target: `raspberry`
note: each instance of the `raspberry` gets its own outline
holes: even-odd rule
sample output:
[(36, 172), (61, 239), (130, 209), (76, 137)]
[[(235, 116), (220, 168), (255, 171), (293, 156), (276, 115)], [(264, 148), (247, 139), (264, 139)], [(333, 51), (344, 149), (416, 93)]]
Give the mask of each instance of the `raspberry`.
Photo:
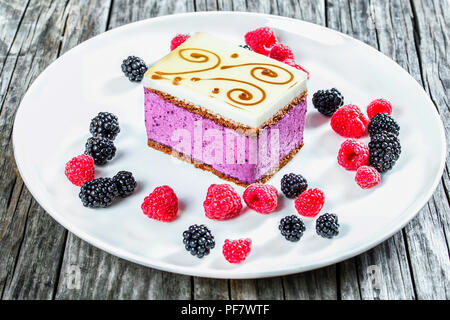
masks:
[(336, 111), (333, 115), (331, 119), (331, 126), (335, 132), (342, 136), (346, 137), (350, 137), (357, 138), (362, 136), (366, 133), (369, 120), (361, 111), (357, 106), (353, 105), (345, 105)]
[(168, 186), (161, 186), (154, 189), (154, 191), (147, 196), (141, 206), (144, 214), (153, 219), (160, 221), (169, 222), (173, 220), (177, 217), (178, 209), (178, 199), (176, 195), (172, 189)]
[(219, 184), (221, 185), (212, 184), (208, 189), (206, 198), (203, 204), (206, 216), (211, 219), (220, 220), (224, 220), (232, 218), (237, 216), (240, 212), (242, 208), (241, 200), (239, 196), (236, 192), (233, 187), (227, 184)]
[(354, 139), (346, 139), (341, 145), (338, 155), (337, 159), (339, 164), (347, 170), (357, 170), (360, 166), (367, 165), (369, 161), (369, 151), (368, 147), (364, 144)]
[(380, 173), (374, 168), (369, 166), (362, 166), (360, 167), (359, 167), (356, 173), (355, 180), (358, 185), (363, 189), (367, 189), (375, 186), (379, 184), (381, 179)]
[(94, 179), (94, 174), (95, 170), (94, 165), (94, 159), (90, 156), (83, 154), (73, 158), (68, 162), (66, 163), (65, 168), (65, 174), (68, 179), (72, 183), (77, 186), (81, 186), (85, 183)]
[(171, 40), (171, 44), (170, 47), (171, 51), (175, 49), (180, 45), (185, 42), (189, 37), (190, 39), (190, 35), (186, 34), (178, 34)]
[(251, 250), (251, 243), (252, 243), (251, 239), (247, 238), (248, 239), (230, 240), (226, 239), (223, 246), (223, 254), (226, 260), (231, 263), (240, 263), (246, 259), (249, 254)]
[(245, 41), (247, 45), (249, 45), (252, 50), (258, 53), (268, 56), (270, 52), (272, 47), (277, 43), (277, 40), (273, 30), (267, 27), (262, 27), (255, 30), (249, 32), (245, 34)]
[(296, 63), (294, 59), (287, 59), (283, 61), (283, 62), (297, 69), (306, 73), (307, 75), (307, 79), (309, 79), (309, 72), (305, 69)]
[(384, 99), (376, 99), (369, 104), (367, 108), (367, 114), (369, 118), (370, 119), (371, 119), (378, 113), (386, 113), (390, 115), (391, 115), (392, 111), (392, 106), (390, 102)]
[(248, 207), (260, 213), (266, 214), (271, 212), (275, 210), (277, 206), (278, 194), (276, 188), (270, 185), (263, 184), (259, 184), (255, 183), (248, 186), (244, 192), (243, 197), (244, 201)]
[(325, 199), (324, 194), (321, 190), (317, 189), (308, 189), (299, 196), (295, 201), (295, 207), (299, 214), (305, 216), (309, 217), (313, 217), (317, 215), (323, 207)]
[(282, 62), (286, 60), (286, 59), (290, 59), (295, 60), (294, 55), (291, 48), (289, 46), (279, 43), (277, 43), (272, 47), (270, 52), (269, 57)]

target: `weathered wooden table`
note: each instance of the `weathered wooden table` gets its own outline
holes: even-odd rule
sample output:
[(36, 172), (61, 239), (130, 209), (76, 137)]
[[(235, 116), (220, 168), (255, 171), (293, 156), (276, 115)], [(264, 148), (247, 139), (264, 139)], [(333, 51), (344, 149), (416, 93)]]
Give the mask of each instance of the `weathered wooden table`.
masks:
[[(135, 21), (157, 16), (189, 11), (230, 10), (268, 13), (298, 18), (338, 30), (363, 41), (391, 57), (410, 73), (425, 89), (435, 104), (444, 122), (447, 136), (450, 136), (449, 92), (450, 88), (450, 0), (360, 0), (296, 0), (284, 1), (222, 0), (184, 1), (107, 0), (0, 0), (0, 284), (0, 298), (5, 299), (202, 299), (443, 299), (450, 299), (450, 271), (449, 248), (450, 235), (449, 160), (436, 192), (412, 222), (391, 238), (375, 248), (350, 260), (314, 271), (289, 276), (255, 280), (216, 280), (172, 274), (140, 266), (112, 256), (79, 239), (54, 221), (33, 199), (16, 171), (11, 142), (11, 135), (15, 113), (26, 90), (43, 69), (63, 53), (85, 40), (112, 28)], [(375, 268), (382, 277), (374, 278), (370, 272)], [(74, 272), (81, 275), (79, 282), (73, 280)]]

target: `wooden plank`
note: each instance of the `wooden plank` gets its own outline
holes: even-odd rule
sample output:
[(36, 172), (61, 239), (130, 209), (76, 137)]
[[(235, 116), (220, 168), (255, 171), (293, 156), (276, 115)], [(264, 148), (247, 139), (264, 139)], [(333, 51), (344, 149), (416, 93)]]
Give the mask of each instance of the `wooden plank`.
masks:
[(230, 299), (229, 288), (229, 283), (227, 280), (206, 278), (197, 277), (193, 277), (193, 299), (198, 300), (226, 300)]
[[(443, 122), (447, 139), (447, 155), (450, 148), (450, 98), (448, 94), (450, 87), (449, 47), (450, 39), (450, 0), (437, 1), (427, 0), (425, 1), (411, 1), (412, 8), (414, 13), (414, 24), (416, 35), (416, 39), (424, 86), (435, 104)], [(450, 160), (448, 156), (441, 182), (428, 205), (432, 217), (429, 221), (433, 226), (433, 231), (437, 232), (426, 239), (422, 239), (417, 232), (420, 230), (421, 226), (414, 225), (407, 229), (407, 235), (411, 242), (411, 259), (413, 263), (414, 278), (416, 279), (418, 295), (420, 299), (450, 298), (449, 288), (450, 270), (448, 255), (450, 244), (450, 209), (449, 205), (450, 199), (450, 169)], [(425, 264), (435, 263), (436, 267), (429, 276), (433, 279), (424, 278)], [(434, 251), (430, 252), (427, 245), (435, 247)], [(425, 211), (423, 219), (429, 215)], [(421, 246), (414, 241), (422, 241)]]
[[(148, 268), (120, 259), (94, 247), (69, 232), (61, 270), (60, 279), (55, 299), (79, 298), (84, 299), (189, 299), (192, 295), (191, 289), (192, 285), (190, 277), (160, 271)], [(165, 14), (193, 10), (193, 3), (185, 2), (155, 1), (142, 1), (114, 0), (107, 27), (109, 29), (135, 21)], [(74, 286), (74, 274), (81, 269), (80, 286)], [(90, 19), (97, 19), (93, 15)], [(90, 11), (95, 13), (95, 9)]]
[(6, 59), (10, 52), (14, 39), (15, 39), (24, 15), (26, 9), (30, 1), (0, 1), (0, 13), (1, 11), (0, 20), (0, 109), (3, 104), (6, 92), (8, 88), (11, 79), (10, 74), (11, 73), (4, 69)]
[[(1, 225), (8, 238), (0, 240), (0, 246), (11, 257), (16, 256), (15, 268), (5, 268), (4, 272), (8, 274), (3, 299), (49, 299), (53, 297), (59, 275), (59, 271), (66, 235), (65, 229), (53, 220), (33, 199), (24, 186), (21, 179), (15, 177), (14, 162), (12, 158), (12, 149), (9, 140), (13, 122), (13, 116), (22, 96), (30, 84), (41, 71), (58, 56), (61, 50), (61, 36), (71, 39), (66, 41), (62, 51), (66, 50), (70, 47), (69, 43), (83, 40), (105, 29), (108, 9), (102, 11), (102, 7), (86, 1), (76, 2), (52, 2), (32, 1), (28, 6), (14, 43), (6, 60), (6, 65), (13, 65), (11, 76), (11, 85), (6, 97), (2, 114), (0, 119), (4, 120), (2, 130), (2, 146), (6, 148), (8, 159), (3, 162), (2, 169), (3, 178), (15, 181), (16, 189), (23, 189), (16, 201), (13, 195), (12, 199), (19, 203), (10, 202), (8, 211), (22, 216), (21, 221), (27, 222), (24, 236), (23, 231), (25, 224), (20, 225), (21, 230), (9, 229), (8, 220), (15, 217), (8, 215), (4, 216)], [(87, 14), (95, 15), (94, 23), (85, 25), (84, 29), (80, 26)], [(67, 21), (77, 28), (68, 28), (70, 32), (66, 34)], [(27, 206), (18, 212), (11, 209), (16, 206), (20, 207)], [(95, 25), (103, 20), (103, 24), (100, 29)], [(94, 5), (96, 10), (92, 10)]]
[(191, 295), (191, 285), (188, 276), (178, 276), (174, 274), (163, 272), (148, 268), (120, 259), (94, 247), (73, 235), (69, 234), (56, 299), (189, 299)]
[[(450, 70), (448, 64), (448, 56), (446, 44), (450, 39), (449, 34), (450, 28), (449, 21), (450, 15), (448, 1), (414, 1), (410, 3), (403, 1), (393, 1), (386, 5), (389, 9), (391, 18), (385, 28), (381, 29), (378, 35), (382, 52), (387, 52), (420, 83), (422, 83), (437, 106), (446, 127), (447, 137), (450, 132), (449, 127), (449, 99), (448, 95)], [(441, 182), (431, 199), (414, 220), (405, 227), (405, 236), (417, 299), (448, 299), (450, 295), (450, 265), (448, 245), (450, 211), (447, 193), (443, 183), (448, 182), (448, 171), (446, 171)]]
[[(5, 58), (1, 73), (2, 84), (6, 78), (7, 87), (2, 86), (3, 97), (1, 102), (0, 119), (0, 180), (5, 183), (6, 188), (0, 190), (0, 256), (5, 258), (0, 260), (0, 287), (3, 293), (3, 298), (51, 298), (51, 291), (50, 287), (54, 284), (57, 274), (58, 257), (54, 251), (44, 251), (53, 245), (56, 249), (65, 230), (51, 219), (39, 208), (23, 185), (22, 181), (16, 174), (15, 165), (12, 154), (11, 137), (14, 116), (22, 96), (31, 83), (46, 66), (56, 58), (60, 40), (64, 3), (47, 1), (30, 1), (22, 15), (17, 31), (11, 30), (14, 34), (13, 40)], [(24, 235), (25, 225), (28, 229), (44, 223), (46, 227), (45, 234), (31, 233), (29, 237)], [(27, 278), (25, 270), (29, 271), (36, 278)], [(32, 262), (31, 257), (37, 257), (40, 249), (40, 257)], [(34, 216), (28, 220), (29, 208)], [(23, 249), (32, 249), (27, 255)], [(27, 246), (33, 241), (33, 236), (35, 241), (32, 247)], [(26, 279), (28, 284), (23, 285)], [(41, 282), (38, 277), (43, 277)]]
[(286, 299), (291, 300), (336, 300), (338, 297), (338, 291), (336, 277), (336, 265), (331, 266), (308, 272), (287, 276), (283, 278)]
[(270, 278), (242, 280), (231, 280), (230, 289), (231, 299), (236, 300), (255, 300), (259, 299), (266, 300), (281, 300), (284, 298), (283, 283), (281, 277), (273, 277), (275, 278)]

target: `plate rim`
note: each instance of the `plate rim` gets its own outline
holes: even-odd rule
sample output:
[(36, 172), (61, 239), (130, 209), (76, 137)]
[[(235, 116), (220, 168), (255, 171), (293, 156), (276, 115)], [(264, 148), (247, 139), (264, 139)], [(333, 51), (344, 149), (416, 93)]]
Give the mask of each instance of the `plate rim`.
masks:
[[(444, 126), (436, 105), (431, 99), (429, 95), (410, 73), (400, 66), (397, 62), (366, 43), (341, 32), (327, 27), (299, 19), (269, 14), (237, 11), (198, 11), (164, 15), (141, 20), (126, 24), (103, 32), (77, 45), (66, 52), (51, 63), (36, 77), (25, 93), (17, 109), (14, 119), (12, 138), (13, 156), (22, 179), (33, 197), (46, 212), (61, 225), (76, 236), (94, 246), (110, 254), (137, 264), (160, 270), (184, 275), (223, 279), (251, 279), (272, 277), (304, 272), (316, 269), (341, 262), (367, 251), (382, 243), (404, 227), (409, 222), (413, 219), (433, 195), (438, 185), (444, 170), (447, 151), (447, 144)], [(191, 266), (178, 266), (165, 262), (151, 263), (141, 260), (133, 254), (112, 246), (87, 234), (81, 229), (70, 225), (60, 215), (37, 196), (36, 187), (32, 187), (24, 173), (24, 169), (21, 165), (20, 154), (17, 150), (16, 142), (17, 138), (17, 128), (16, 123), (21, 119), (23, 111), (23, 104), (32, 88), (40, 82), (41, 76), (49, 68), (61, 62), (62, 58), (90, 42), (98, 40), (112, 32), (128, 28), (138, 24), (144, 24), (150, 21), (159, 21), (189, 16), (211, 16), (213, 15), (233, 15), (256, 16), (265, 18), (286, 20), (297, 23), (311, 25), (327, 32), (333, 32), (364, 46), (376, 54), (388, 59), (402, 72), (411, 78), (423, 96), (435, 107), (433, 115), (439, 125), (437, 129), (441, 138), (441, 146), (442, 154), (439, 164), (438, 173), (435, 177), (428, 192), (419, 199), (411, 203), (405, 211), (409, 212), (395, 220), (388, 232), (383, 232), (384, 236), (373, 238), (377, 240), (368, 241), (352, 249), (346, 251), (338, 258), (320, 260), (307, 266), (299, 267), (291, 266), (271, 271), (240, 272), (232, 275), (233, 269), (223, 270), (204, 270), (196, 273), (196, 268)]]

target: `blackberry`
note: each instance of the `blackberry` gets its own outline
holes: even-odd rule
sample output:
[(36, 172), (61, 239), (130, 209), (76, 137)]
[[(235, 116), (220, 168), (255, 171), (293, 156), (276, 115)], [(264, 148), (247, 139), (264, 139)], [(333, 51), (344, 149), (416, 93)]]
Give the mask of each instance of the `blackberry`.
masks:
[(381, 173), (385, 172), (391, 169), (395, 164), (399, 157), (401, 153), (401, 146), (398, 138), (394, 134), (386, 132), (377, 134), (371, 137), (371, 140), (368, 145), (369, 147), (369, 161), (370, 165), (377, 169)]
[(95, 137), (102, 137), (107, 138), (111, 140), (114, 140), (120, 131), (118, 120), (117, 116), (111, 113), (105, 112), (100, 112), (97, 116), (92, 119), (90, 125), (90, 130), (91, 134)]
[(98, 178), (87, 182), (83, 184), (80, 191), (79, 196), (84, 206), (94, 208), (102, 207), (106, 207), (110, 205), (119, 194), (117, 187), (111, 178)]
[(238, 46), (248, 50), (253, 51), (249, 45), (245, 44), (244, 45), (240, 45)]
[(85, 154), (93, 157), (95, 164), (100, 165), (106, 164), (106, 162), (110, 160), (114, 157), (116, 152), (116, 148), (111, 140), (101, 137), (90, 137), (87, 141), (85, 147)]
[(189, 251), (191, 254), (200, 258), (209, 254), (211, 249), (215, 248), (215, 241), (213, 236), (208, 228), (204, 225), (199, 225), (195, 224), (190, 226), (187, 230), (183, 232), (183, 242), (187, 251)]
[(399, 134), (400, 127), (392, 117), (386, 113), (377, 113), (371, 120), (368, 127), (368, 131), (370, 136), (385, 132), (389, 132), (395, 135), (396, 136), (400, 135)]
[(287, 216), (283, 218), (280, 220), (279, 229), (281, 233), (285, 238), (287, 240), (292, 242), (296, 242), (300, 240), (306, 228), (302, 220), (296, 216), (294, 215), (290, 215), (292, 216)]
[(307, 189), (308, 185), (306, 180), (303, 176), (292, 173), (288, 173), (290, 174), (285, 174), (281, 180), (281, 189), (287, 198), (289, 198), (293, 199), (297, 197), (303, 192)]
[(331, 116), (342, 106), (344, 102), (344, 98), (340, 92), (335, 88), (327, 90), (320, 90), (314, 93), (312, 99), (313, 104), (316, 109), (321, 113), (326, 116)]
[(338, 218), (336, 214), (325, 213), (325, 214), (319, 217), (316, 221), (316, 233), (322, 237), (331, 239), (339, 234), (339, 229)]
[(122, 65), (121, 63), (121, 68), (123, 72), (128, 79), (133, 82), (139, 82), (142, 80), (143, 76), (147, 70), (148, 69), (145, 63), (141, 58), (134, 56), (130, 56), (126, 58), (128, 59), (123, 60)]
[(131, 172), (125, 171), (119, 171), (112, 179), (116, 186), (121, 197), (124, 198), (132, 194), (134, 191), (136, 187), (136, 182)]

